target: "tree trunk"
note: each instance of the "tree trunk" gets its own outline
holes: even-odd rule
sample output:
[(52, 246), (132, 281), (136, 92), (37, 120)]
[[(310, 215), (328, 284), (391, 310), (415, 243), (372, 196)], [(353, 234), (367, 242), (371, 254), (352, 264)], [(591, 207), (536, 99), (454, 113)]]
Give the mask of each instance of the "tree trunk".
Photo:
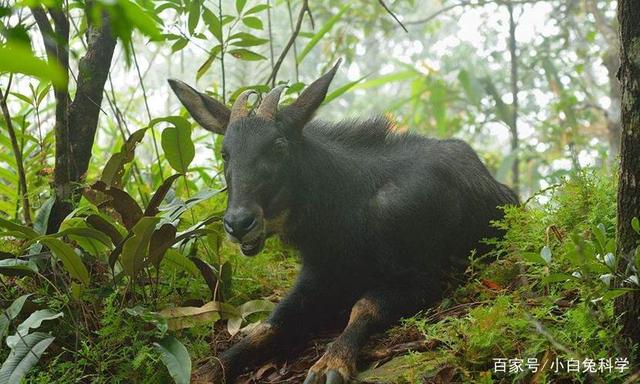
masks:
[[(634, 251), (637, 244), (638, 236), (631, 227), (631, 218), (640, 216), (640, 22), (640, 2), (636, 0), (620, 0), (618, 6), (618, 17), (620, 32), (620, 66), (619, 77), (622, 91), (621, 104), (621, 124), (622, 128), (621, 157), (621, 165), (618, 192), (618, 223), (617, 252), (621, 260), (621, 271), (625, 271), (628, 264), (633, 262)], [(622, 335), (633, 344), (640, 343), (640, 291), (636, 290), (617, 299), (615, 305), (616, 315), (620, 316), (622, 328)], [(638, 356), (631, 357), (638, 362)]]
[[(101, 25), (93, 25), (90, 21), (90, 3), (84, 11), (90, 26), (87, 32), (87, 51), (79, 61), (75, 96), (72, 101), (67, 87), (57, 88), (55, 92), (56, 106), (56, 117), (55, 130), (56, 146), (54, 180), (53, 187), (55, 202), (50, 213), (47, 228), (48, 233), (56, 232), (64, 219), (73, 209), (80, 199), (79, 191), (89, 164), (99, 116), (105, 82), (108, 76), (116, 44), (116, 40), (111, 31), (109, 20), (105, 13)], [(53, 29), (43, 7), (31, 7), (32, 13), (41, 32), (49, 60), (56, 60), (64, 69), (69, 70), (69, 54), (68, 50), (69, 32), (68, 16), (58, 9), (48, 9), (54, 26)]]

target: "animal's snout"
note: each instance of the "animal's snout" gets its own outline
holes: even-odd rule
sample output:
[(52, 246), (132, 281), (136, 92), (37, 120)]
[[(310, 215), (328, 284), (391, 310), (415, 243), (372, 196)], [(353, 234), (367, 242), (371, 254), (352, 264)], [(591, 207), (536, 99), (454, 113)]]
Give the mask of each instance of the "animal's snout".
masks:
[(257, 216), (253, 213), (244, 209), (239, 209), (241, 210), (227, 211), (223, 219), (223, 224), (227, 233), (240, 241), (256, 227), (258, 223)]

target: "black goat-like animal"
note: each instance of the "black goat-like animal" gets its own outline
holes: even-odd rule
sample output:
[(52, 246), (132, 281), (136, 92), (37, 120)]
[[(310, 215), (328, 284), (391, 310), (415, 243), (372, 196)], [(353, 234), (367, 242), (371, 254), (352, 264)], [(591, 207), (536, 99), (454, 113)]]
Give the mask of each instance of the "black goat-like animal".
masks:
[(230, 382), (245, 369), (304, 345), (312, 336), (336, 323), (346, 324), (343, 332), (310, 370), (304, 384), (320, 383), (335, 384), (347, 382), (355, 376), (357, 353), (372, 333), (381, 331), (403, 316), (412, 314), (439, 301), (450, 274), (463, 271), (471, 250), (486, 251), (481, 239), (500, 236), (489, 222), (502, 217), (500, 206), (517, 203), (517, 198), (511, 190), (494, 179), (471, 148), (461, 140), (439, 140), (408, 133), (396, 133), (391, 123), (383, 118), (335, 123), (311, 121), (312, 116), (323, 101), (339, 64), (306, 88), (295, 102), (278, 110), (281, 87), (274, 88), (262, 101), (254, 115), (246, 107), (250, 91), (241, 94), (231, 109), (179, 81), (170, 80), (171, 87), (195, 120), (206, 129), (224, 135), (222, 153), (228, 190), (228, 205), (223, 221), (230, 240), (237, 242), (245, 255), (252, 256), (260, 252), (268, 235), (279, 234), (299, 249), (303, 265), (294, 287), (266, 321), (198, 373), (200, 380), (217, 383)]

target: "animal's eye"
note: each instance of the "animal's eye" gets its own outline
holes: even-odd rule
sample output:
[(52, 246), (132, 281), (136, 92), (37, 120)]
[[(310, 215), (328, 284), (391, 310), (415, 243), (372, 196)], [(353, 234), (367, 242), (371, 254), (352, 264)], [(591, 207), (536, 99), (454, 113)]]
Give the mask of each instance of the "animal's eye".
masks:
[(222, 158), (225, 162), (228, 161), (229, 156), (227, 151), (222, 150), (221, 152), (221, 156)]
[(288, 144), (285, 138), (279, 138), (274, 141), (272, 146), (271, 151), (274, 156), (279, 157), (286, 155), (288, 152)]

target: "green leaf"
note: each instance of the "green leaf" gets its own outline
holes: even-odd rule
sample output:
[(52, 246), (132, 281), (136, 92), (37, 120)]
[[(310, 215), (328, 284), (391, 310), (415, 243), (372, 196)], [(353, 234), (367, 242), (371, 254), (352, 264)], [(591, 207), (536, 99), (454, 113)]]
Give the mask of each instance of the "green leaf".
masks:
[(167, 250), (173, 245), (176, 234), (176, 229), (174, 225), (166, 223), (154, 231), (150, 240), (148, 260), (157, 268), (159, 268), (161, 262)]
[(483, 91), (482, 86), (476, 77), (472, 75), (469, 71), (463, 69), (458, 73), (458, 78), (464, 90), (468, 100), (473, 104), (479, 106), (483, 95)]
[(158, 40), (162, 38), (162, 35), (158, 27), (158, 24), (152, 16), (152, 11), (148, 11), (140, 7), (139, 5), (132, 1), (124, 0), (119, 0), (118, 3), (123, 9), (129, 24), (134, 26), (144, 34), (154, 40)]
[(188, 40), (184, 38), (180, 38), (172, 45), (171, 49), (173, 53), (174, 53), (181, 50), (182, 49), (187, 45), (188, 41)]
[(255, 36), (245, 32), (241, 32), (233, 35), (229, 37), (230, 44), (235, 46), (242, 47), (247, 47), (263, 45), (269, 41), (268, 39), (259, 38)]
[[(173, 169), (181, 173), (186, 173), (191, 162), (195, 156), (195, 147), (191, 138), (191, 130), (190, 125), (186, 119), (179, 117), (168, 117), (161, 121), (171, 122), (175, 127), (166, 128), (162, 131), (161, 140), (161, 144), (168, 162)], [(153, 120), (157, 121), (158, 119)]]
[(124, 243), (120, 257), (121, 262), (124, 272), (133, 278), (135, 278), (144, 265), (144, 261), (148, 254), (149, 245), (151, 237), (155, 229), (156, 224), (160, 221), (160, 218), (154, 217), (142, 217), (139, 221), (132, 229), (132, 235)]
[(636, 233), (640, 234), (640, 220), (637, 218), (639, 217), (633, 217), (631, 221), (631, 224), (632, 228)]
[(221, 45), (216, 45), (211, 51), (209, 56), (205, 62), (198, 68), (196, 75), (196, 80), (199, 80), (209, 69), (215, 60), (217, 56), (221, 51)]
[(243, 24), (244, 24), (248, 27), (253, 29), (262, 30), (263, 28), (263, 24), (261, 20), (259, 18), (255, 17), (244, 17), (242, 20)]
[(89, 225), (107, 235), (111, 240), (114, 245), (118, 244), (122, 241), (123, 237), (122, 233), (118, 230), (115, 224), (111, 222), (111, 218), (106, 217), (99, 214), (92, 214), (87, 217), (86, 221)]
[(297, 57), (296, 60), (299, 65), (306, 56), (318, 43), (322, 39), (325, 34), (327, 34), (342, 17), (349, 8), (351, 4), (344, 4), (337, 13), (333, 16), (323, 25), (321, 29), (316, 32)]
[(50, 216), (51, 210), (55, 202), (55, 197), (51, 196), (46, 200), (38, 210), (36, 214), (36, 217), (33, 224), (33, 228), (38, 234), (45, 235), (47, 230), (49, 218)]
[(176, 249), (169, 248), (166, 252), (165, 257), (161, 260), (164, 264), (173, 269), (187, 272), (194, 277), (198, 277), (200, 273), (198, 269), (194, 263), (190, 259), (186, 257)]
[(108, 186), (114, 186), (120, 188), (122, 187), (122, 177), (124, 173), (124, 166), (133, 161), (136, 147), (143, 139), (147, 128), (143, 128), (131, 134), (118, 153), (115, 153), (107, 162), (103, 169), (100, 180), (104, 182)]
[(209, 30), (218, 41), (218, 42), (222, 43), (222, 24), (217, 16), (207, 8), (205, 7), (202, 14), (203, 20), (207, 25)]
[(202, 260), (196, 257), (192, 257), (190, 258), (197, 267), (201, 273), (209, 288), (212, 296), (212, 300), (216, 300), (216, 293), (218, 280), (213, 269), (209, 264)]
[(110, 237), (102, 232), (96, 229), (88, 227), (70, 227), (62, 230), (54, 234), (50, 235), (52, 237), (75, 236), (96, 240), (107, 246), (111, 246), (112, 242)]
[(246, 4), (247, 0), (236, 0), (235, 4), (238, 15), (240, 15)]
[(546, 284), (549, 283), (560, 282), (564, 282), (571, 279), (575, 279), (577, 278), (573, 276), (565, 273), (554, 273), (547, 276), (545, 276), (542, 280), (542, 282)]
[(245, 15), (248, 15), (260, 12), (269, 8), (270, 7), (266, 4), (261, 4), (251, 8), (245, 12)]
[(533, 252), (522, 252), (521, 255), (523, 259), (529, 262), (530, 262), (543, 265), (546, 264), (545, 260), (541, 257), (539, 253)]
[(0, 383), (5, 384), (20, 383), (30, 369), (36, 364), (50, 344), (54, 341), (55, 337), (52, 337), (47, 334), (39, 332), (35, 332), (26, 336), (20, 340), (18, 344), (10, 353), (0, 369)]
[(367, 77), (365, 76), (357, 80), (348, 83), (342, 86), (328, 94), (322, 104), (324, 105), (327, 104), (336, 98), (342, 95), (347, 92), (361, 82)]
[(14, 319), (18, 316), (21, 311), (23, 306), (27, 299), (32, 294), (27, 294), (19, 297), (5, 310), (4, 308), (0, 314), (0, 341), (4, 339), (4, 338), (8, 332), (10, 321)]
[(0, 217), (0, 228), (3, 228), (21, 233), (28, 239), (32, 239), (39, 236), (37, 232), (30, 228), (26, 226), (18, 224)]
[(248, 50), (246, 49), (240, 48), (238, 49), (234, 49), (229, 51), (230, 54), (234, 57), (241, 60), (250, 61), (266, 60), (266, 57), (263, 56), (257, 53)]
[(36, 264), (32, 261), (10, 258), (12, 259), (8, 259), (0, 260), (0, 274), (11, 276), (22, 276), (28, 274), (34, 273), (38, 273), (38, 269)]
[(65, 270), (70, 274), (70, 276), (78, 280), (87, 287), (89, 284), (89, 274), (79, 255), (74, 250), (74, 249), (60, 240), (52, 237), (44, 237), (39, 240), (40, 243), (49, 248), (53, 255), (62, 261)]
[(190, 382), (191, 370), (191, 360), (187, 350), (182, 343), (181, 343), (173, 336), (168, 335), (158, 342), (153, 344), (154, 348), (159, 352), (162, 360), (168, 370), (171, 377), (175, 380), (176, 384), (187, 384)]
[(27, 335), (30, 329), (36, 329), (40, 327), (43, 321), (53, 320), (63, 316), (63, 312), (55, 312), (49, 309), (44, 309), (33, 312), (27, 319), (25, 319), (22, 323), (18, 325), (16, 334), (10, 336), (6, 338), (6, 343), (9, 348), (14, 349), (18, 344), (19, 346), (20, 339)]
[(189, 9), (188, 22), (188, 29), (190, 34), (193, 35), (200, 19), (201, 0), (191, 0)]
[(144, 216), (155, 216), (159, 212), (158, 208), (166, 196), (173, 183), (178, 177), (183, 176), (182, 174), (174, 174), (167, 178), (158, 189), (149, 202), (144, 212)]
[(48, 62), (39, 59), (34, 55), (29, 46), (23, 45), (12, 44), (0, 47), (0, 72), (20, 73), (37, 78), (44, 81), (51, 81), (58, 88), (66, 89), (68, 79), (67, 75), (60, 65), (56, 61)]

